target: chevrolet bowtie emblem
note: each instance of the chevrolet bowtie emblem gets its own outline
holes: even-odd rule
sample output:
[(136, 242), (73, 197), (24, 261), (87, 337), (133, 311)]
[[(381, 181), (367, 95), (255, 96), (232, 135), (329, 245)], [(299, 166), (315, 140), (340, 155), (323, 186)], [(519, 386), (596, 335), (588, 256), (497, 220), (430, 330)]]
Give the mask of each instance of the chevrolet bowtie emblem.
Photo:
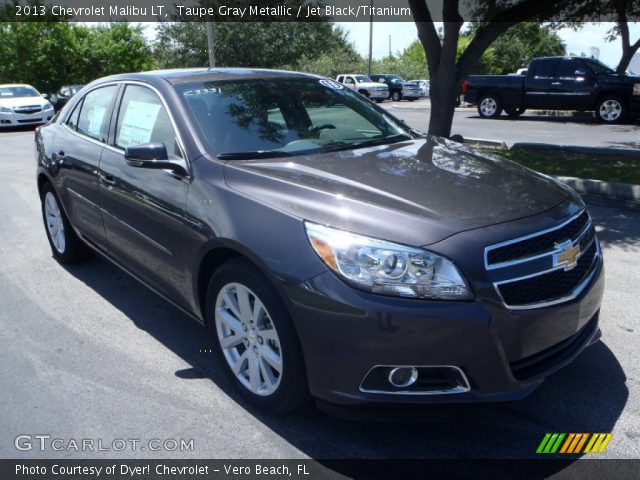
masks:
[(572, 269), (577, 265), (577, 261), (581, 251), (580, 244), (573, 245), (571, 239), (561, 243), (555, 243), (555, 248), (556, 250), (553, 256), (553, 267), (564, 266), (564, 270), (567, 271)]

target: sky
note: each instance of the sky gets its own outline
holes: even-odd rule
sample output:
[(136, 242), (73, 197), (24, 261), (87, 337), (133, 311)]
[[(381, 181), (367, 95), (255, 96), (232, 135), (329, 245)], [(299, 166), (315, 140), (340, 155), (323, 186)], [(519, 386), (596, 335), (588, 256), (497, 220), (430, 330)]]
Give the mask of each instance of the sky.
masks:
[[(604, 39), (608, 31), (614, 24), (602, 22), (597, 24), (584, 24), (582, 28), (576, 32), (570, 29), (561, 29), (558, 33), (567, 46), (567, 53), (572, 54), (590, 53), (590, 47), (596, 47), (600, 49), (600, 60), (615, 69), (621, 55), (620, 39), (613, 42), (606, 42)], [(389, 36), (391, 36), (391, 50), (394, 54), (402, 51), (417, 38), (416, 26), (410, 22), (401, 22), (391, 23), (375, 22), (373, 28), (373, 58), (380, 58), (389, 55)], [(339, 22), (338, 25), (348, 32), (349, 38), (355, 45), (359, 53), (364, 56), (368, 57), (369, 27), (369, 22)], [(640, 23), (630, 23), (630, 29), (632, 41), (640, 37)]]

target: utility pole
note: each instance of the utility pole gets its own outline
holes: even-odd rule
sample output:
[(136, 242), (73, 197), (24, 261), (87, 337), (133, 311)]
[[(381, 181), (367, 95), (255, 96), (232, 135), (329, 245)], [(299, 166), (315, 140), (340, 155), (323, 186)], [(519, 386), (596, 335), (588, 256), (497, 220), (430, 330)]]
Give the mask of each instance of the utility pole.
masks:
[(215, 67), (214, 45), (213, 36), (213, 25), (211, 21), (206, 21), (207, 36), (208, 52), (209, 64), (209, 68)]
[(390, 59), (392, 57), (391, 40), (391, 36), (389, 33), (389, 55)]
[(372, 44), (373, 22), (373, 16), (372, 12), (373, 6), (373, 0), (370, 0), (370, 23), (369, 40), (369, 44), (368, 67), (368, 75), (370, 76), (372, 73)]

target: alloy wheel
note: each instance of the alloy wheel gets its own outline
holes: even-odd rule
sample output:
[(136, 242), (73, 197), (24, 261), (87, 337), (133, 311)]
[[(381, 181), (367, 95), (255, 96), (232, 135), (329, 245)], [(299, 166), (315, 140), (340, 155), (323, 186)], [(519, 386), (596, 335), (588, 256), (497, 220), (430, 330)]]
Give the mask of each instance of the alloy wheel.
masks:
[(57, 200), (52, 192), (47, 192), (44, 201), (44, 206), (47, 229), (53, 245), (56, 250), (61, 254), (65, 253), (66, 243), (64, 224), (60, 208), (58, 204)]
[(265, 396), (273, 394), (280, 384), (283, 368), (282, 350), (279, 337), (270, 315), (263, 303), (253, 291), (239, 283), (229, 283), (221, 288), (217, 296), (215, 307), (215, 324), (218, 341), (228, 365), (233, 373), (243, 386), (256, 395)]
[(613, 99), (609, 99), (601, 103), (599, 109), (599, 114), (602, 119), (608, 122), (614, 122), (619, 119), (622, 113), (622, 107), (621, 103), (617, 100)]
[(482, 100), (480, 107), (482, 114), (488, 117), (495, 115), (497, 108), (497, 102), (492, 97), (487, 97)]

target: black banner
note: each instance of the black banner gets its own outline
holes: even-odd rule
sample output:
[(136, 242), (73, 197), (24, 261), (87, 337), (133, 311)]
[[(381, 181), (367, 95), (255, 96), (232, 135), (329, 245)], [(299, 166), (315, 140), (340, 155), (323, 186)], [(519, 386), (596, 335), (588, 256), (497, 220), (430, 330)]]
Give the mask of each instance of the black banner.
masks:
[[(412, 3), (414, 7), (421, 6), (415, 12), (410, 7), (409, 0), (0, 0), (0, 21), (32, 21), (119, 22), (204, 21), (227, 22), (307, 22), (330, 20), (340, 22), (412, 22), (416, 19), (423, 21), (556, 21), (597, 22), (618, 20), (618, 14), (615, 9), (616, 1), (606, 0), (447, 0), (448, 7), (444, 9), (442, 0), (424, 0)], [(626, 13), (626, 21), (636, 21), (640, 12), (630, 9)]]
[(507, 460), (275, 460), (157, 460), (85, 460), (0, 460), (0, 479), (5, 480), (13, 479), (34, 480), (86, 480), (90, 479), (113, 480), (133, 479), (138, 480), (196, 480), (213, 479), (238, 480), (262, 478), (267, 479), (315, 480), (320, 479), (424, 479), (429, 478), (450, 480), (473, 478), (489, 478), (493, 480), (520, 480), (550, 478), (561, 480), (570, 479), (637, 479), (640, 468), (640, 460), (574, 460), (547, 459)]

